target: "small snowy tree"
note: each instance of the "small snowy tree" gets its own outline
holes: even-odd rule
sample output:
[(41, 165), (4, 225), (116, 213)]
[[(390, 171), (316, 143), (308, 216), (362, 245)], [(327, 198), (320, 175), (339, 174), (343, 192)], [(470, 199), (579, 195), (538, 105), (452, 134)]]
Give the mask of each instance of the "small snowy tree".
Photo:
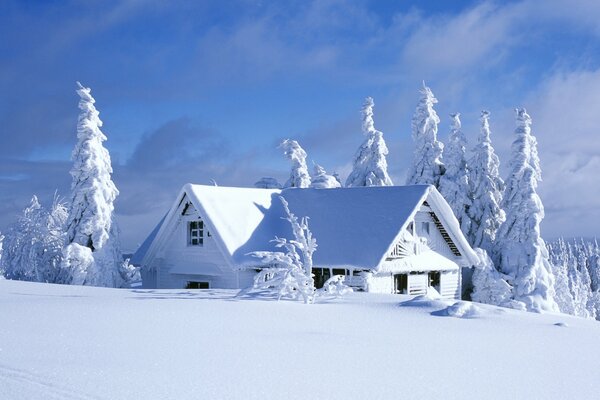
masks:
[(64, 206), (56, 199), (50, 211), (46, 210), (39, 202), (36, 196), (33, 196), (30, 205), (24, 209), (23, 213), (9, 229), (5, 242), (4, 256), (0, 262), (0, 267), (4, 272), (5, 276), (10, 279), (42, 282), (61, 283), (60, 263), (61, 259), (61, 250), (64, 243), (64, 225), (66, 214)]
[(451, 114), (452, 121), (451, 126), (451, 133), (449, 139), (449, 143), (444, 152), (444, 158), (446, 170), (445, 174), (440, 178), (439, 191), (447, 201), (451, 207), (460, 224), (462, 232), (467, 236), (470, 231), (471, 220), (468, 212), (471, 205), (469, 178), (469, 172), (466, 157), (466, 139), (461, 129), (460, 113)]
[(257, 188), (272, 189), (281, 189), (282, 187), (280, 183), (274, 178), (268, 177), (263, 177), (253, 185)]
[(273, 267), (266, 267), (255, 276), (254, 289), (260, 289), (276, 290), (278, 298), (289, 297), (296, 299), (301, 296), (306, 304), (314, 302), (315, 291), (314, 280), (312, 274), (312, 257), (317, 248), (317, 242), (308, 227), (308, 218), (304, 217), (300, 221), (290, 210), (286, 200), (280, 196), (286, 215), (285, 219), (290, 223), (294, 237), (293, 241), (277, 237), (273, 240), (278, 248), (284, 248), (285, 252), (275, 252), (261, 251), (250, 253), (254, 257), (260, 258), (264, 265), (273, 265)]
[(479, 260), (479, 264), (475, 267), (472, 278), (473, 290), (471, 297), (473, 301), (500, 306), (507, 306), (511, 305), (511, 287), (507, 282), (507, 277), (496, 270), (492, 261), (485, 250), (478, 248), (474, 248)]
[(423, 87), (420, 92), (421, 96), (418, 104), (412, 119), (412, 136), (415, 146), (413, 158), (413, 162), (409, 170), (407, 180), (407, 185), (420, 184), (430, 184), (439, 188), (439, 180), (446, 170), (442, 161), (443, 144), (437, 140), (438, 125), (440, 120), (436, 112), (433, 107), (438, 101), (434, 96), (430, 88), (423, 83)]
[(310, 187), (311, 181), (306, 162), (307, 154), (297, 141), (288, 139), (287, 139), (282, 142), (280, 146), (284, 151), (285, 156), (291, 161), (292, 167), (290, 177), (283, 187), (287, 188), (291, 187), (302, 188)]
[(102, 144), (107, 138), (101, 130), (102, 122), (94, 105), (95, 101), (91, 94), (90, 88), (85, 88), (78, 82), (77, 93), (80, 97), (79, 107), (81, 111), (77, 126), (78, 141), (72, 154), (74, 164), (71, 170), (72, 179), (71, 198), (67, 223), (67, 246), (64, 250), (63, 268), (73, 272), (71, 283), (95, 286), (120, 287), (126, 284), (125, 278), (136, 273), (128, 263), (123, 261), (119, 240), (119, 231), (113, 218), (114, 202), (119, 193), (111, 178), (112, 170), (109, 152)]
[(341, 186), (337, 179), (332, 175), (327, 174), (324, 168), (318, 164), (315, 163), (311, 186), (309, 187), (321, 189), (330, 188), (337, 188), (341, 187)]
[(516, 139), (513, 143), (510, 167), (511, 172), (508, 179), (506, 196), (504, 200), (504, 208), (506, 212), (506, 220), (500, 227), (497, 234), (496, 249), (496, 257), (499, 270), (510, 277), (509, 283), (513, 286), (513, 299), (524, 304), (528, 311), (558, 311), (558, 307), (554, 299), (554, 279), (549, 261), (548, 251), (540, 233), (540, 224), (544, 216), (544, 210), (541, 200), (536, 191), (538, 183), (542, 174), (532, 166), (531, 162), (538, 150), (533, 151), (531, 146), (536, 142), (531, 137), (531, 120), (524, 109), (517, 109), (517, 117)]
[(504, 189), (504, 182), (499, 175), (499, 159), (494, 150), (490, 137), (489, 112), (481, 111), (481, 128), (478, 143), (473, 150), (473, 156), (470, 161), (469, 179), (471, 198), (471, 205), (468, 210), (471, 221), (468, 236), (469, 241), (472, 246), (481, 248), (491, 254), (499, 226), (505, 221), (505, 214), (500, 206), (502, 199), (502, 193)]
[(387, 161), (388, 149), (383, 137), (383, 133), (375, 129), (373, 116), (374, 100), (370, 97), (366, 97), (362, 110), (362, 129), (365, 139), (356, 153), (353, 164), (353, 169), (346, 181), (346, 187), (361, 186), (392, 186), (393, 183), (387, 171)]

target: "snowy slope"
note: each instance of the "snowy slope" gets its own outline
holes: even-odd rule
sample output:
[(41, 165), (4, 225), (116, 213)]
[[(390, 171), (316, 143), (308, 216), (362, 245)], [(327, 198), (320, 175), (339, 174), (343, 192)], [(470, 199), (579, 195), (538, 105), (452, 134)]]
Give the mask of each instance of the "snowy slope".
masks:
[[(600, 326), (597, 322), (555, 314), (540, 315), (479, 305), (474, 309), (466, 306), (447, 309), (448, 303), (412, 300), (407, 296), (353, 294), (344, 299), (313, 305), (257, 298), (237, 299), (234, 291), (124, 290), (41, 284), (0, 280), (0, 399), (294, 399), (309, 398), (430, 399), (529, 399), (597, 398), (600, 388)], [(472, 318), (458, 318), (447, 315), (465, 313)]]

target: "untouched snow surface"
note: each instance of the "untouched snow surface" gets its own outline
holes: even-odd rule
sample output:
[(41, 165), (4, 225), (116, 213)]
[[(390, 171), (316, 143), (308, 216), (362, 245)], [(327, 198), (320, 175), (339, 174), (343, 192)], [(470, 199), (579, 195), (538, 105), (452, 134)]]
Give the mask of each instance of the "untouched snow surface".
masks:
[(0, 399), (304, 399), (308, 398), (431, 399), (594, 399), (600, 391), (600, 326), (597, 322), (558, 314), (534, 314), (484, 305), (401, 296), (354, 293), (342, 299), (312, 305), (257, 297), (237, 299), (235, 290), (126, 290), (56, 285), (0, 280)]

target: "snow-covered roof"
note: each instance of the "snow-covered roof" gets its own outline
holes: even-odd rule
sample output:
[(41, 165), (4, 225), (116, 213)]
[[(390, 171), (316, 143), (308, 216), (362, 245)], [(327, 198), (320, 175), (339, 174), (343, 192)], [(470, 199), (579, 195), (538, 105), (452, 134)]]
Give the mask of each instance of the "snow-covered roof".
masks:
[[(185, 195), (193, 204), (232, 266), (257, 266), (260, 260), (247, 254), (256, 251), (277, 251), (271, 240), (276, 236), (287, 238), (293, 237), (289, 223), (281, 218), (285, 215), (279, 196), (283, 196), (288, 201), (291, 212), (300, 217), (309, 216), (309, 226), (319, 245), (313, 259), (315, 267), (344, 267), (374, 269), (378, 268), (401, 231), (410, 221), (423, 202), (427, 200), (447, 226), (449, 232), (464, 255), (471, 261), (477, 259), (462, 234), (449, 206), (433, 186), (424, 185), (322, 189), (269, 189), (222, 187), (186, 184), (166, 218), (170, 219)], [(142, 261), (152, 246), (145, 243), (154, 239), (149, 237), (133, 258)], [(160, 235), (160, 230), (153, 236)]]

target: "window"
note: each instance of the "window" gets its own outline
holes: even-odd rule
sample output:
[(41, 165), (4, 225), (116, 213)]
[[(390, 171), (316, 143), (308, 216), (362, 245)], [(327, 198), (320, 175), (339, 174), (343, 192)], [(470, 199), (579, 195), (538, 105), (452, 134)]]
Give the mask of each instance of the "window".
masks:
[(421, 228), (422, 234), (426, 234), (429, 235), (430, 231), (429, 226), (429, 222), (422, 222), (421, 224)]
[(186, 289), (209, 289), (209, 282), (202, 282), (192, 281), (188, 281), (186, 285)]
[(188, 222), (188, 244), (194, 246), (202, 246), (204, 242), (204, 224), (202, 220), (196, 220)]

